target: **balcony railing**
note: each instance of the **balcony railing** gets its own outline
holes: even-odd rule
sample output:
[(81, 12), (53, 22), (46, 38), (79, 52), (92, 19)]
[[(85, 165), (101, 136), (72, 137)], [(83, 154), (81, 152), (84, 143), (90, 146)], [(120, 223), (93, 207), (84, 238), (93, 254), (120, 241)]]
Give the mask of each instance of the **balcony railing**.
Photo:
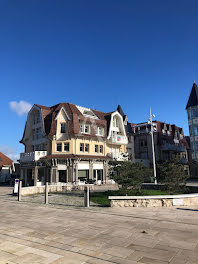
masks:
[(126, 136), (116, 135), (117, 136), (112, 136), (109, 141), (110, 143), (123, 144), (128, 144), (128, 138)]
[(20, 162), (27, 162), (36, 161), (40, 159), (40, 158), (45, 156), (47, 155), (47, 151), (42, 151), (43, 150), (39, 151), (29, 152), (20, 153)]
[(186, 151), (186, 147), (181, 145), (171, 144), (164, 144), (166, 145), (162, 145), (162, 150), (164, 151), (168, 151), (181, 152), (185, 152)]

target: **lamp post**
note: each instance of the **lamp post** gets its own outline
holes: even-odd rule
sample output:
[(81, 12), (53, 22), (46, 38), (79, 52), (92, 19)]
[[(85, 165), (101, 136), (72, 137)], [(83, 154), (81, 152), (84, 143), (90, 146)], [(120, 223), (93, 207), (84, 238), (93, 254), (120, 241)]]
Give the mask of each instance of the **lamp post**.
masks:
[(154, 176), (155, 184), (157, 184), (156, 172), (156, 168), (155, 153), (154, 138), (154, 132), (152, 118), (156, 116), (155, 115), (151, 113), (151, 107), (150, 110), (150, 117), (148, 121), (148, 124), (152, 125), (151, 126), (151, 134), (150, 132), (151, 136), (152, 146), (153, 162), (153, 166)]

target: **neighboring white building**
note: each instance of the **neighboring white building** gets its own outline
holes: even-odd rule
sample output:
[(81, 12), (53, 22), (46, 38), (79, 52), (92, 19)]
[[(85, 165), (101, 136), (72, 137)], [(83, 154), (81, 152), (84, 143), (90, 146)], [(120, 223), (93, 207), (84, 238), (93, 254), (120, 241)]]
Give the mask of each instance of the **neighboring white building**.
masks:
[(2, 183), (9, 182), (10, 180), (10, 176), (14, 171), (14, 164), (12, 160), (2, 153), (0, 151), (0, 183)]

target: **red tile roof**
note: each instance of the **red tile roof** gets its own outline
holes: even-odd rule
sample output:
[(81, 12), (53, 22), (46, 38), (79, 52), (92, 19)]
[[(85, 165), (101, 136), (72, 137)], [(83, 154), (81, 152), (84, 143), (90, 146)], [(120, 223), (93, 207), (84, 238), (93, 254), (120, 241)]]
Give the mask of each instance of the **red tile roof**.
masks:
[[(49, 107), (37, 104), (34, 105), (38, 107), (41, 109), (43, 125), (46, 135), (52, 136), (56, 134), (57, 127), (56, 129), (57, 124), (56, 117), (59, 112), (59, 111), (63, 106), (67, 113), (70, 120), (68, 122), (68, 126), (69, 134), (80, 135), (80, 128), (79, 121), (85, 122), (90, 124), (92, 133), (91, 135), (85, 135), (88, 136), (96, 136), (94, 127), (95, 125), (104, 127), (105, 132), (105, 136), (107, 136), (109, 127), (109, 113), (107, 113), (99, 111), (92, 109), (91, 110), (98, 118), (99, 119), (94, 119), (86, 117), (80, 112), (76, 106), (76, 105), (69, 103), (59, 103), (59, 104)], [(23, 139), (19, 142), (23, 143), (24, 134), (23, 133)]]
[[(161, 145), (163, 140), (167, 140), (169, 143), (174, 144), (174, 139), (175, 133), (176, 131), (183, 134), (183, 139), (179, 139), (179, 143), (186, 146), (187, 149), (189, 149), (189, 145), (184, 135), (183, 130), (182, 128), (177, 126), (174, 124), (167, 124), (167, 123), (156, 120), (153, 120), (153, 122), (157, 124), (157, 130), (156, 134), (158, 135), (158, 144), (160, 144)], [(166, 135), (163, 134), (162, 129), (163, 131), (165, 124), (168, 128), (170, 125), (170, 127), (172, 131), (170, 131), (170, 136)], [(131, 124), (132, 127), (134, 127), (136, 135), (137, 133), (138, 135), (138, 131), (137, 129), (138, 125), (143, 125), (145, 124), (145, 128), (147, 123), (145, 121), (145, 123)], [(141, 135), (140, 133), (139, 135)]]
[(7, 166), (5, 165), (10, 165), (11, 166), (13, 162), (13, 160), (12, 160), (2, 153), (0, 151), (0, 167)]

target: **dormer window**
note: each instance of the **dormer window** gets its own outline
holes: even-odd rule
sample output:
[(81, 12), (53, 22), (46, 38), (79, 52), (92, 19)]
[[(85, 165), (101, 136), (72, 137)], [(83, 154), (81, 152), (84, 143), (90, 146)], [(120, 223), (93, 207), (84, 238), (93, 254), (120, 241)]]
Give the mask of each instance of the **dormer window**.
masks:
[(82, 124), (81, 122), (80, 127), (80, 131), (81, 133), (90, 134), (91, 129), (90, 126), (91, 125), (86, 124)]
[(98, 134), (100, 136), (104, 136), (104, 128), (102, 127), (98, 127), (97, 135)]
[(85, 133), (89, 134), (90, 132), (90, 126), (85, 124), (84, 129), (84, 133)]
[(66, 123), (61, 123), (60, 126), (61, 126), (60, 129), (60, 133), (66, 133)]

